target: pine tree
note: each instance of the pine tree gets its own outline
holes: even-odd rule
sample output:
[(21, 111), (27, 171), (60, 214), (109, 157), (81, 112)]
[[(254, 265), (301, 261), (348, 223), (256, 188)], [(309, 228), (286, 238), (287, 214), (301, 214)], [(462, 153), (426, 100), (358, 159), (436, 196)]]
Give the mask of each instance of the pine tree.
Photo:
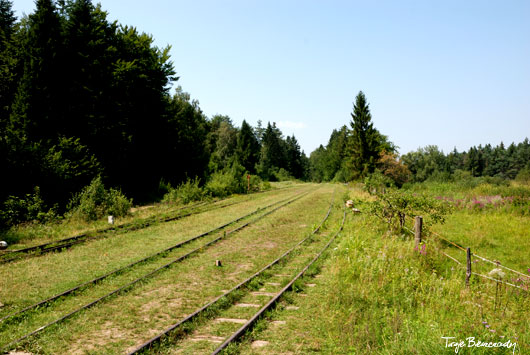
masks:
[(101, 138), (113, 123), (112, 111), (111, 107), (115, 105), (112, 101), (113, 96), (112, 87), (113, 83), (112, 70), (114, 63), (118, 59), (115, 48), (117, 43), (116, 34), (116, 24), (112, 24), (107, 21), (105, 12), (92, 4), (90, 0), (76, 0), (67, 9), (67, 20), (65, 26), (65, 41), (66, 63), (64, 70), (68, 78), (67, 87), (64, 103), (64, 123), (66, 136), (79, 136), (84, 143), (94, 147), (99, 155), (103, 155), (106, 147), (102, 147)]
[(62, 21), (53, 2), (49, 0), (37, 0), (35, 13), (29, 16), (29, 26), (23, 46), (23, 73), (14, 102), (10, 123), (12, 130), (20, 130), (23, 135), (32, 142), (42, 143), (46, 146), (51, 146), (53, 140), (57, 138), (60, 127), (60, 113), (62, 104), (64, 84), (63, 71), (64, 58), (63, 54)]
[(16, 18), (12, 9), (12, 1), (6, 0), (0, 0), (0, 36), (7, 38), (11, 37), (14, 31), (14, 27), (16, 20)]
[(17, 60), (15, 42), (14, 37), (16, 18), (12, 9), (12, 5), (11, 1), (4, 0), (0, 0), (0, 130), (2, 133), (6, 129), (11, 105), (15, 92), (17, 77), (17, 72), (16, 68)]
[(361, 90), (356, 98), (354, 105), (351, 124), (352, 132), (349, 143), (350, 157), (350, 162), (354, 177), (363, 177), (374, 171), (376, 162), (379, 154), (378, 148), (379, 144), (377, 140), (379, 134), (373, 126), (371, 119), (371, 114), (364, 94)]
[(302, 158), (302, 152), (300, 151), (300, 147), (293, 133), (292, 137), (287, 136), (286, 141), (286, 150), (285, 152), (287, 165), (287, 169), (292, 176), (298, 179), (303, 178), (304, 172)]
[(276, 126), (274, 122), (272, 126), (269, 122), (263, 134), (261, 145), (260, 160), (258, 168), (258, 172), (263, 178), (268, 179), (274, 178), (273, 172), (281, 168), (287, 169), (284, 143), (282, 139), (281, 131)]
[(254, 173), (256, 170), (255, 166), (258, 162), (260, 150), (260, 146), (257, 139), (255, 134), (251, 126), (244, 120), (243, 121), (239, 132), (237, 138), (236, 156), (239, 163), (250, 173)]

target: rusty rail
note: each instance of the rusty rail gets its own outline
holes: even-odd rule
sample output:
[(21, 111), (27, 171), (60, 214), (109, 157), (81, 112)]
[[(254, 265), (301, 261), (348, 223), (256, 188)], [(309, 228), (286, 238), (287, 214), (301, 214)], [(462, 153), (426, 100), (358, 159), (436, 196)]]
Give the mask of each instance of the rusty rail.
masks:
[(327, 213), (321, 223), (307, 236), (300, 241), (279, 257), (270, 263), (248, 278), (221, 295), (212, 300), (200, 308), (177, 323), (171, 326), (158, 335), (152, 338), (127, 354), (130, 355), (140, 353), (148, 350), (154, 346), (175, 330), (184, 324), (193, 320), (201, 314), (213, 306), (223, 298), (244, 287), (256, 278), (285, 258), (298, 247), (316, 234), (330, 215), (333, 204), (333, 196)]
[(199, 252), (232, 234), (241, 230), (251, 224), (256, 222), (278, 210), (300, 199), (309, 193), (309, 191), (299, 194), (295, 197), (275, 208), (244, 224), (229, 232), (224, 234), (205, 244), (169, 262), (123, 286), (102, 296), (95, 300), (41, 327), (3, 346), (0, 351), (6, 352), (11, 349), (15, 345), (41, 332), (46, 329), (67, 319), (84, 310), (92, 307), (102, 301), (114, 295), (116, 295), (128, 289), (154, 275), (160, 271), (168, 268), (174, 264), (184, 260), (194, 254)]

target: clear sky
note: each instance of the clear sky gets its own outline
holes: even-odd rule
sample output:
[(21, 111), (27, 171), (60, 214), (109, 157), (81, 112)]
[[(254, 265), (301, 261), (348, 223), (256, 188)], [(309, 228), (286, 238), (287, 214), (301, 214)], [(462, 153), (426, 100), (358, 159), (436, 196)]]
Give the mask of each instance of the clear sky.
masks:
[[(177, 83), (194, 98), (208, 117), (218, 113), (229, 115), (237, 126), (245, 119), (254, 126), (259, 118), (264, 122), (275, 121), (285, 134), (294, 134), (307, 155), (321, 144), (326, 144), (333, 129), (350, 123), (354, 97), (361, 89), (369, 101), (374, 125), (405, 153), (427, 145), (437, 145), (447, 153), (455, 147), (461, 152), (474, 145), (519, 142), (530, 135), (530, 0), (468, 1), (405, 1), (235, 0), (187, 1), (165, 0), (101, 0), (102, 7), (109, 13), (109, 18), (152, 35), (160, 47), (172, 45), (172, 60), (180, 78)], [(14, 8), (19, 16), (32, 13), (35, 7), (33, 0), (14, 0)]]

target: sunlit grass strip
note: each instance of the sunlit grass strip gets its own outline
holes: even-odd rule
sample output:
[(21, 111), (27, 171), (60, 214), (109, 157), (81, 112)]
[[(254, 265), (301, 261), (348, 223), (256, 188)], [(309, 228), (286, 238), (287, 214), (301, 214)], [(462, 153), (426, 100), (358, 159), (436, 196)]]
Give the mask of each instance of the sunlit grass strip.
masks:
[[(223, 224), (239, 216), (253, 211), (257, 208), (299, 193), (307, 190), (308, 185), (303, 189), (289, 190), (285, 193), (257, 196), (244, 203), (231, 207), (227, 211), (220, 210), (194, 216), (177, 222), (154, 225), (150, 228), (128, 233), (119, 238), (107, 238), (85, 244), (63, 253), (53, 253), (45, 255), (40, 258), (33, 258), (22, 260), (13, 264), (0, 265), (1, 273), (6, 276), (0, 279), (0, 299), (4, 306), (0, 308), (0, 318), (92, 279), (152, 254), (198, 234)], [(198, 240), (194, 244), (202, 242)], [(144, 266), (148, 267), (151, 262)]]
[(275, 265), (282, 262), (298, 247), (308, 240), (320, 230), (328, 218), (332, 209), (335, 190), (327, 213), (322, 221), (312, 232), (283, 254), (248, 278), (221, 295), (206, 304), (182, 320), (165, 330), (160, 334), (154, 337), (128, 353), (130, 355), (140, 353), (151, 350), (162, 342), (166, 338), (171, 335), (176, 338), (183, 334), (189, 333), (194, 327), (189, 325), (190, 322), (200, 322), (199, 317), (202, 319), (208, 319), (219, 310), (226, 308), (226, 305), (232, 304), (233, 300), (241, 298), (239, 293), (242, 288), (251, 286), (255, 282), (257, 278), (261, 276), (269, 269)]
[(50, 242), (27, 248), (9, 251), (6, 255), (11, 257), (0, 258), (0, 263), (6, 263), (18, 260), (25, 257), (38, 256), (55, 251), (62, 251), (73, 246), (92, 240), (108, 237), (108, 232), (120, 232), (124, 233), (141, 229), (146, 228), (156, 223), (164, 223), (173, 221), (201, 213), (208, 212), (227, 207), (244, 202), (245, 201), (237, 201), (222, 205), (213, 205), (210, 208), (194, 211), (203, 205), (202, 204), (189, 212), (172, 216), (159, 218), (151, 217), (139, 222), (132, 222), (113, 227), (104, 228), (94, 232), (90, 232), (76, 236)]
[(26, 312), (53, 301), (61, 297), (66, 296), (109, 277), (120, 273), (134, 266), (152, 259), (165, 253), (181, 247), (196, 240), (211, 234), (258, 213), (263, 210), (282, 203), (290, 199), (289, 198), (282, 200), (257, 209), (257, 210), (215, 228), (186, 240), (178, 243), (177, 244), (139, 260), (105, 274), (65, 291), (46, 299), (29, 306), (19, 311), (0, 318), (0, 322), (2, 322), (13, 317), (17, 317)]
[(92, 307), (96, 304), (110, 297), (118, 294), (154, 275), (160, 271), (167, 268), (176, 263), (188, 258), (192, 255), (203, 250), (231, 234), (235, 233), (280, 209), (300, 199), (308, 194), (310, 192), (304, 192), (287, 202), (242, 225), (231, 231), (222, 235), (219, 237), (183, 255), (137, 279), (91, 302), (69, 313), (64, 316), (49, 323), (19, 338), (4, 346), (0, 351), (6, 351), (10, 349), (15, 345), (39, 333), (45, 329), (61, 322), (84, 310)]
[[(509, 271), (524, 277), (530, 279), (530, 276), (525, 274), (521, 272), (508, 267), (497, 261), (493, 261), (488, 259), (473, 252), (472, 256), (476, 257), (497, 267), (503, 268)], [(433, 231), (428, 231), (428, 234), (437, 238), (443, 242), (450, 246), (453, 246), (464, 252), (467, 250), (465, 248), (453, 241), (452, 241)], [(460, 264), (460, 262), (452, 257), (442, 252), (445, 256)], [(414, 231), (413, 231), (406, 227), (403, 228), (414, 236)], [(509, 285), (520, 288), (520, 287), (509, 283), (505, 283)], [(483, 275), (476, 274), (485, 278), (489, 278)], [(492, 279), (496, 281), (500, 280)]]
[[(211, 206), (215, 205), (214, 208), (221, 208), (248, 201), (248, 197), (258, 194), (264, 194), (268, 193), (273, 194), (279, 191), (300, 187), (300, 185), (291, 185), (268, 190), (254, 192), (247, 194), (237, 194), (221, 199), (210, 199), (174, 208), (169, 204), (159, 204), (151, 206), (153, 211), (150, 216), (146, 217), (135, 216), (133, 215), (122, 218), (127, 221), (133, 219), (133, 221), (93, 230), (92, 228), (82, 228), (76, 232), (78, 234), (71, 237), (55, 239), (53, 238), (36, 238), (39, 239), (48, 239), (49, 241), (37, 245), (29, 246), (18, 249), (11, 249), (19, 243), (9, 246), (9, 250), (0, 251), (0, 262), (4, 262), (1, 259), (6, 257), (15, 253), (38, 252), (48, 246), (61, 242), (65, 242), (81, 238), (94, 237), (95, 234), (112, 232), (122, 229), (129, 231), (145, 228), (155, 223), (166, 222), (186, 217), (197, 213), (208, 212), (211, 210), (205, 209), (191, 213), (173, 215), (177, 212), (187, 209), (198, 209), (206, 205)], [(237, 201), (226, 205), (218, 206), (220, 203), (239, 198), (243, 198), (243, 200)], [(107, 223), (100, 220), (89, 223), (93, 226), (104, 225)], [(52, 247), (49, 251), (53, 251), (62, 247), (67, 247), (71, 245)], [(63, 223), (54, 226), (60, 229), (67, 226)], [(136, 218), (142, 218), (138, 222)], [(37, 225), (42, 227), (45, 225)], [(162, 209), (167, 211), (160, 211)], [(71, 224), (71, 222), (66, 223)]]
[(216, 355), (226, 348), (230, 344), (234, 342), (246, 333), (264, 313), (270, 309), (276, 304), (283, 294), (292, 288), (296, 281), (302, 277), (306, 272), (320, 257), (327, 249), (340, 233), (343, 228), (346, 216), (346, 210), (344, 210), (342, 222), (340, 227), (336, 234), (335, 234), (315, 257), (292, 279), (285, 287), (264, 306), (247, 322), (212, 352), (212, 355)]

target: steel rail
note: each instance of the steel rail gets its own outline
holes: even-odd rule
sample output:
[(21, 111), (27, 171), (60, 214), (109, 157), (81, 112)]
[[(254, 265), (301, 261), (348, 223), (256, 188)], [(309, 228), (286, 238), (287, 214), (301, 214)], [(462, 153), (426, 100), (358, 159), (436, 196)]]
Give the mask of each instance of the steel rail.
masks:
[(6, 352), (15, 345), (34, 335), (35, 335), (50, 327), (63, 321), (86, 309), (90, 308), (102, 301), (112, 296), (120, 293), (145, 280), (150, 277), (174, 264), (186, 259), (192, 255), (203, 250), (229, 235), (239, 231), (251, 224), (256, 222), (278, 210), (294, 202), (307, 195), (309, 191), (300, 194), (291, 200), (256, 218), (252, 221), (248, 222), (227, 233), (222, 235), (215, 239), (169, 262), (123, 286), (102, 296), (91, 302), (41, 327), (3, 346), (0, 351)]
[(0, 323), (8, 319), (19, 316), (24, 313), (43, 305), (50, 303), (59, 298), (73, 293), (90, 285), (95, 284), (111, 276), (116, 275), (132, 267), (183, 246), (196, 240), (204, 237), (227, 227), (242, 220), (285, 201), (289, 199), (288, 198), (273, 203), (263, 207), (260, 207), (256, 210), (208, 231), (178, 243), (163, 250), (150, 255), (142, 259), (133, 262), (127, 265), (109, 272), (103, 275), (78, 285), (65, 291), (26, 307), (16, 312), (12, 313), (0, 318)]
[(108, 236), (106, 234), (112, 231), (117, 231), (125, 229), (128, 231), (132, 231), (146, 228), (156, 223), (163, 223), (187, 217), (196, 214), (207, 212), (237, 204), (235, 202), (227, 205), (216, 206), (212, 208), (200, 211), (196, 211), (195, 209), (200, 207), (196, 207), (191, 212), (161, 219), (162, 220), (150, 220), (137, 223), (129, 223), (113, 227), (105, 228), (94, 232), (90, 232), (79, 235), (26, 248), (11, 251), (3, 256), (6, 256), (0, 259), (0, 264), (4, 264), (32, 256), (39, 256), (51, 252), (59, 250), (59, 251), (92, 240), (100, 239)]
[(305, 274), (306, 271), (315, 263), (341, 232), (343, 228), (346, 215), (345, 209), (341, 225), (338, 232), (333, 236), (319, 253), (278, 293), (251, 318), (217, 348), (212, 353), (212, 355), (216, 355), (229, 345), (230, 343), (234, 342), (242, 336), (245, 332), (251, 328), (254, 324), (264, 313), (275, 305), (285, 292), (291, 289), (294, 283)]
[(160, 342), (165, 337), (176, 329), (183, 325), (183, 324), (191, 321), (207, 310), (225, 297), (249, 284), (254, 279), (262, 274), (285, 258), (298, 247), (316, 234), (321, 228), (330, 215), (333, 205), (334, 191), (328, 211), (321, 223), (307, 236), (276, 259), (267, 265), (245, 280), (235, 286), (221, 295), (215, 298), (177, 323), (171, 326), (159, 334), (128, 353), (130, 355), (140, 353), (149, 349), (154, 345)]
[[(164, 223), (184, 218), (193, 215), (201, 213), (208, 212), (245, 202), (246, 201), (235, 202), (218, 206), (212, 205), (226, 200), (225, 198), (211, 203), (212, 208), (198, 211), (196, 210), (208, 203), (202, 202), (188, 206), (179, 207), (176, 211), (180, 211), (189, 208), (193, 208), (190, 212), (173, 216), (157, 219), (152, 217), (144, 219), (142, 222), (131, 222), (116, 226), (105, 228), (58, 240), (40, 244), (35, 246), (19, 249), (6, 251), (0, 254), (0, 264), (12, 262), (21, 259), (30, 255), (34, 256), (59, 250), (65, 249), (84, 242), (97, 239), (104, 238), (106, 233), (113, 231), (117, 231), (128, 228), (128, 231), (131, 231), (146, 228), (156, 223)], [(294, 188), (292, 187), (286, 187), (286, 188), (257, 192), (252, 194)]]

